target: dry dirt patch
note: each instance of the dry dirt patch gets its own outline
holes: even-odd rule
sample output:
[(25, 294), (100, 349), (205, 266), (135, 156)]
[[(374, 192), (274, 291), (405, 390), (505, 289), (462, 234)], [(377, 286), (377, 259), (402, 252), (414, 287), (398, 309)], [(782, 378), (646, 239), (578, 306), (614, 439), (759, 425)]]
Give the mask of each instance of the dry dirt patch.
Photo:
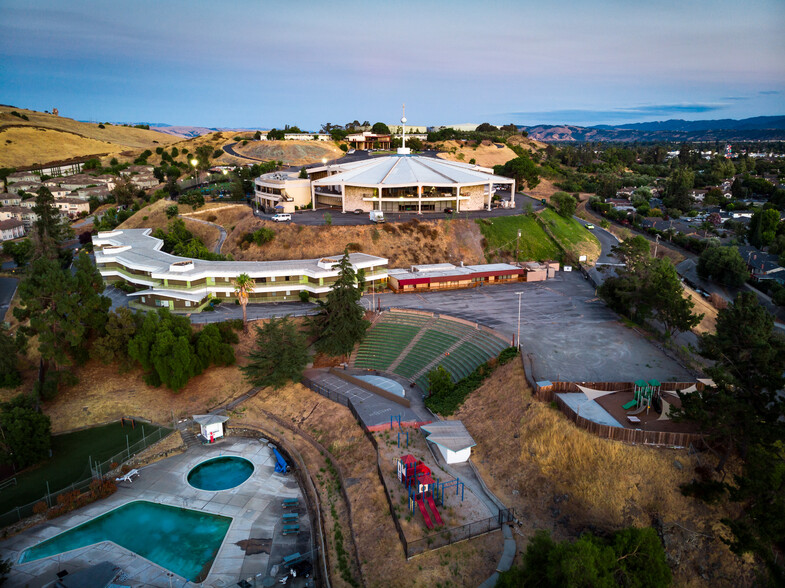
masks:
[[(366, 225), (354, 226), (328, 226), (280, 225), (250, 216), (238, 222), (223, 248), (224, 253), (230, 253), (239, 260), (309, 259), (342, 252), (349, 244), (356, 244), (349, 249), (388, 258), (390, 267), (406, 267), (413, 264), (446, 262), (457, 263), (463, 261), (467, 264), (484, 263), (479, 227), (472, 221), (460, 220), (396, 223), (388, 223), (380, 227)], [(260, 247), (253, 244), (246, 247), (240, 243), (244, 235), (266, 225), (277, 232), (273, 241)]]

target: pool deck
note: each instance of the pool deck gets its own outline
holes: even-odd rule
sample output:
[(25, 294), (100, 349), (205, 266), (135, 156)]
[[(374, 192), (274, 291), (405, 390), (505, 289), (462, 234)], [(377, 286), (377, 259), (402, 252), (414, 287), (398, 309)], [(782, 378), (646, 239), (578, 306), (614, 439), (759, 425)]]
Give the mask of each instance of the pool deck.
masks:
[[(281, 563), (283, 557), (295, 552), (306, 553), (310, 550), (310, 527), (303, 495), (293, 474), (281, 475), (274, 472), (275, 459), (267, 444), (254, 439), (227, 438), (213, 445), (192, 447), (184, 453), (144, 467), (131, 483), (119, 481), (117, 493), (70, 513), (26, 530), (0, 543), (0, 557), (17, 562), (24, 550), (38, 543), (131, 501), (144, 500), (232, 517), (232, 523), (204, 582), (196, 585), (111, 542), (104, 542), (47, 558), (22, 564), (15, 563), (8, 579), (8, 585), (34, 588), (48, 584), (57, 579), (56, 573), (65, 569), (71, 572), (108, 560), (123, 569), (129, 584), (161, 587), (210, 586), (236, 586), (240, 580), (268, 574), (273, 566)], [(236, 488), (217, 492), (198, 490), (188, 484), (186, 478), (189, 471), (200, 462), (221, 455), (241, 456), (251, 461), (256, 468), (250, 478)], [(300, 534), (283, 536), (283, 512), (299, 512)], [(237, 543), (250, 539), (260, 539), (262, 553), (248, 555)], [(284, 511), (282, 504), (283, 498), (299, 498), (299, 507)]]

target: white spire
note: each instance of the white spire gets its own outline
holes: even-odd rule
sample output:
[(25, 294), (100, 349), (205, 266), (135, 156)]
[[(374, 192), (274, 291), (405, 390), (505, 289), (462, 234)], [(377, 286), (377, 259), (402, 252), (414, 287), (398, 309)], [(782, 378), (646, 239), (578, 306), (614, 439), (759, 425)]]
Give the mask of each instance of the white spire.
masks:
[(405, 102), (403, 105), (403, 109), (401, 121), (402, 125), (402, 147), (398, 149), (398, 154), (401, 155), (410, 154), (410, 149), (406, 148), (405, 140), (406, 136), (405, 124), (407, 120), (405, 116)]

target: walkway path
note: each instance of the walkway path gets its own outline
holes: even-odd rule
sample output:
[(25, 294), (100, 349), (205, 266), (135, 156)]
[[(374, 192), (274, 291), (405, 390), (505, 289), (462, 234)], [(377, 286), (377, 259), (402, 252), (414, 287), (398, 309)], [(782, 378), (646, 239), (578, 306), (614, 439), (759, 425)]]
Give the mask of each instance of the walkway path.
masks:
[(215, 223), (200, 219), (194, 218), (190, 216), (178, 215), (178, 217), (183, 219), (192, 221), (206, 225), (212, 226), (218, 229), (220, 234), (219, 239), (214, 248), (214, 253), (218, 253), (220, 254), (222, 246), (227, 238), (227, 232), (222, 226)]

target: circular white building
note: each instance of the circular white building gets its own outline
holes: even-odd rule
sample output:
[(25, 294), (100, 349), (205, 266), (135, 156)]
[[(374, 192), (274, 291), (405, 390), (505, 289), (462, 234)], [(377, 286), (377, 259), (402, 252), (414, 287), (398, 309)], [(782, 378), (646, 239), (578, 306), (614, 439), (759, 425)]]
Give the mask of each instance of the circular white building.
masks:
[(340, 207), (343, 212), (359, 210), (366, 212), (377, 209), (388, 213), (411, 212), (440, 212), (450, 208), (456, 212), (489, 209), (496, 185), (509, 185), (514, 205), (515, 183), (513, 179), (494, 175), (491, 169), (472, 164), (448, 161), (436, 158), (408, 154), (406, 149), (400, 149), (398, 154), (347, 163), (337, 163), (310, 168), (308, 172), (311, 183), (311, 199), (315, 208), (326, 207)]

